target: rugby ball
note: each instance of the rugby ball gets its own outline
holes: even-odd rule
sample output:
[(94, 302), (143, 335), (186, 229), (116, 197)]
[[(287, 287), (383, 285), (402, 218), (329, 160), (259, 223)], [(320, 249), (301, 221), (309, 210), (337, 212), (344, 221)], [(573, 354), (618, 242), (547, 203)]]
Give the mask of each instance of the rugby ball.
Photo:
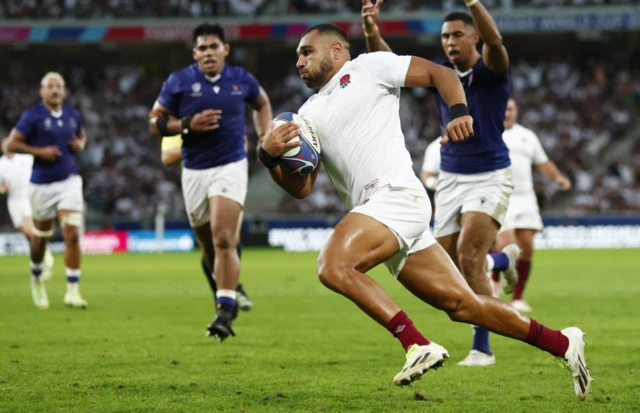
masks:
[(299, 136), (292, 139), (292, 141), (298, 141), (303, 142), (301, 146), (293, 148), (281, 155), (280, 160), (280, 164), (290, 172), (305, 175), (310, 173), (319, 165), (321, 150), (319, 139), (315, 128), (306, 120), (297, 114), (289, 112), (285, 112), (278, 115), (274, 120), (274, 129), (289, 122), (293, 122), (299, 126), (302, 132)]

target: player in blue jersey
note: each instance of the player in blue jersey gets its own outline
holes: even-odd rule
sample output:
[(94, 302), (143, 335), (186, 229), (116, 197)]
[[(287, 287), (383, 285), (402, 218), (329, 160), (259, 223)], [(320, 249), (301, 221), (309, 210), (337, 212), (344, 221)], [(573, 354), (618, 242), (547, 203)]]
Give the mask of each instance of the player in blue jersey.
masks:
[(66, 95), (64, 79), (59, 73), (49, 72), (42, 78), (40, 93), (43, 101), (25, 112), (10, 133), (7, 149), (12, 152), (30, 154), (35, 157), (30, 181), (29, 194), (34, 223), (33, 236), (31, 244), (31, 286), (34, 303), (40, 308), (49, 308), (49, 303), (42, 277), (45, 253), (48, 240), (54, 233), (54, 222), (57, 215), (59, 220), (65, 244), (65, 259), (67, 280), (67, 292), (63, 300), (66, 305), (76, 308), (87, 308), (87, 303), (80, 294), (79, 289), (81, 253), (79, 241), (79, 228), (82, 224), (84, 204), (82, 189), (82, 182), (75, 153), (82, 151), (86, 144), (86, 136), (80, 115), (73, 107), (62, 104)]
[[(474, 121), (474, 137), (463, 142), (441, 142), (441, 173), (438, 180), (435, 202), (434, 235), (452, 258), (476, 294), (491, 296), (492, 292), (489, 280), (486, 276), (487, 264), (486, 256), (504, 219), (513, 187), (508, 149), (502, 139), (503, 125), (509, 93), (509, 58), (494, 20), (479, 0), (465, 0), (471, 15), (457, 11), (446, 16), (441, 31), (442, 45), (448, 60), (437, 62), (456, 71), (465, 91), (470, 113)], [(381, 36), (377, 24), (381, 1), (373, 4), (368, 0), (363, 0), (363, 23), (368, 48), (372, 51), (391, 51)], [(489, 345), (489, 331), (475, 326), (471, 353), (458, 364), (466, 366), (482, 366), (496, 363)], [(516, 245), (511, 245), (500, 253), (492, 254), (494, 270), (503, 270), (510, 289), (518, 281), (515, 267), (520, 251)], [(431, 88), (437, 99), (441, 124), (446, 125), (451, 120), (448, 106), (436, 89)], [(480, 40), (484, 42), (481, 54), (476, 48)]]
[(252, 75), (242, 68), (229, 65), (225, 61), (230, 49), (226, 42), (223, 29), (218, 25), (202, 24), (195, 29), (193, 35), (193, 57), (196, 62), (188, 67), (171, 74), (164, 84), (150, 115), (150, 131), (158, 136), (171, 136), (182, 133), (183, 143), (182, 147), (183, 163), (182, 182), (185, 205), (190, 223), (205, 253), (209, 253), (209, 267), (214, 271), (217, 288), (217, 314), (207, 328), (207, 334), (215, 339), (223, 340), (234, 333), (230, 326), (237, 312), (237, 289), (240, 267), (236, 247), (239, 243), (237, 225), (246, 196), (248, 177), (248, 165), (244, 145), (246, 104), (251, 105), (256, 132), (261, 138), (272, 117), (271, 106), (267, 95)]

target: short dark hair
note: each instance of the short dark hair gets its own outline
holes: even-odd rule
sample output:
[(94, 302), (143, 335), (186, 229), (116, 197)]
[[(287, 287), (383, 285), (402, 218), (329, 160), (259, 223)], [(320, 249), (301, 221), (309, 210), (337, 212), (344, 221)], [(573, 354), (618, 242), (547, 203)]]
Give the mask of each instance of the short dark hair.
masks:
[(313, 26), (309, 28), (303, 33), (301, 37), (303, 37), (309, 33), (315, 31), (322, 35), (327, 34), (333, 34), (337, 36), (349, 46), (349, 40), (346, 33), (339, 27), (333, 24), (325, 23)]
[(463, 12), (452, 12), (445, 16), (444, 21), (444, 22), (457, 21), (461, 21), (466, 25), (467, 25), (471, 26), (475, 28), (476, 27), (472, 17), (468, 14)]
[(224, 29), (219, 24), (215, 24), (203, 23), (195, 28), (193, 32), (193, 36), (192, 41), (195, 46), (198, 37), (203, 36), (210, 35), (214, 35), (218, 37), (225, 44), (225, 36)]

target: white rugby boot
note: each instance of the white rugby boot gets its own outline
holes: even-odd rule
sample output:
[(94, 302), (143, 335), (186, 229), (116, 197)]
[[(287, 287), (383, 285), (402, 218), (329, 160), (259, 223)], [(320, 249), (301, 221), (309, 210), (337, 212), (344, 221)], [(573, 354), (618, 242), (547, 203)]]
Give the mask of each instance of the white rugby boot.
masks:
[(406, 362), (400, 372), (396, 374), (393, 380), (394, 384), (401, 386), (409, 385), (414, 381), (420, 379), (422, 375), (431, 369), (437, 369), (443, 366), (443, 364), (449, 357), (448, 351), (443, 347), (433, 342), (429, 344), (421, 346), (416, 344), (410, 346), (406, 354)]

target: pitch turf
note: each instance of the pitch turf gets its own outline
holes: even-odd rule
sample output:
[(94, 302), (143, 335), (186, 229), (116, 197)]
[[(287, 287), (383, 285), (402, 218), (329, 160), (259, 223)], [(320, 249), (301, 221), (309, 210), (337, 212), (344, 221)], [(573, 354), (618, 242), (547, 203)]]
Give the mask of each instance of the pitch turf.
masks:
[(43, 312), (31, 304), (26, 257), (0, 257), (0, 412), (220, 411), (229, 412), (501, 412), (640, 411), (640, 284), (638, 280), (638, 252), (633, 250), (537, 252), (528, 298), (535, 309), (533, 316), (554, 329), (577, 324), (587, 332), (587, 358), (595, 380), (589, 400), (581, 404), (575, 397), (570, 377), (551, 356), (522, 343), (491, 336), (498, 364), (488, 368), (464, 368), (455, 366), (467, 353), (472, 331), (467, 325), (451, 323), (448, 318), (413, 298), (380, 267), (371, 273), (393, 296), (426, 335), (448, 349), (452, 357), (443, 369), (427, 373), (414, 387), (400, 389), (390, 383), (405, 361), (399, 343), (345, 299), (322, 287), (314, 273), (316, 254), (289, 254), (275, 250), (245, 250), (242, 279), (256, 306), (252, 312), (241, 314), (234, 327), (238, 336), (220, 344), (205, 338), (205, 327), (213, 315), (213, 301), (199, 267), (198, 254), (90, 256), (83, 262), (82, 291), (91, 306), (86, 310), (67, 310), (62, 303), (65, 286), (61, 256), (57, 257), (55, 276), (47, 285), (52, 308)]

